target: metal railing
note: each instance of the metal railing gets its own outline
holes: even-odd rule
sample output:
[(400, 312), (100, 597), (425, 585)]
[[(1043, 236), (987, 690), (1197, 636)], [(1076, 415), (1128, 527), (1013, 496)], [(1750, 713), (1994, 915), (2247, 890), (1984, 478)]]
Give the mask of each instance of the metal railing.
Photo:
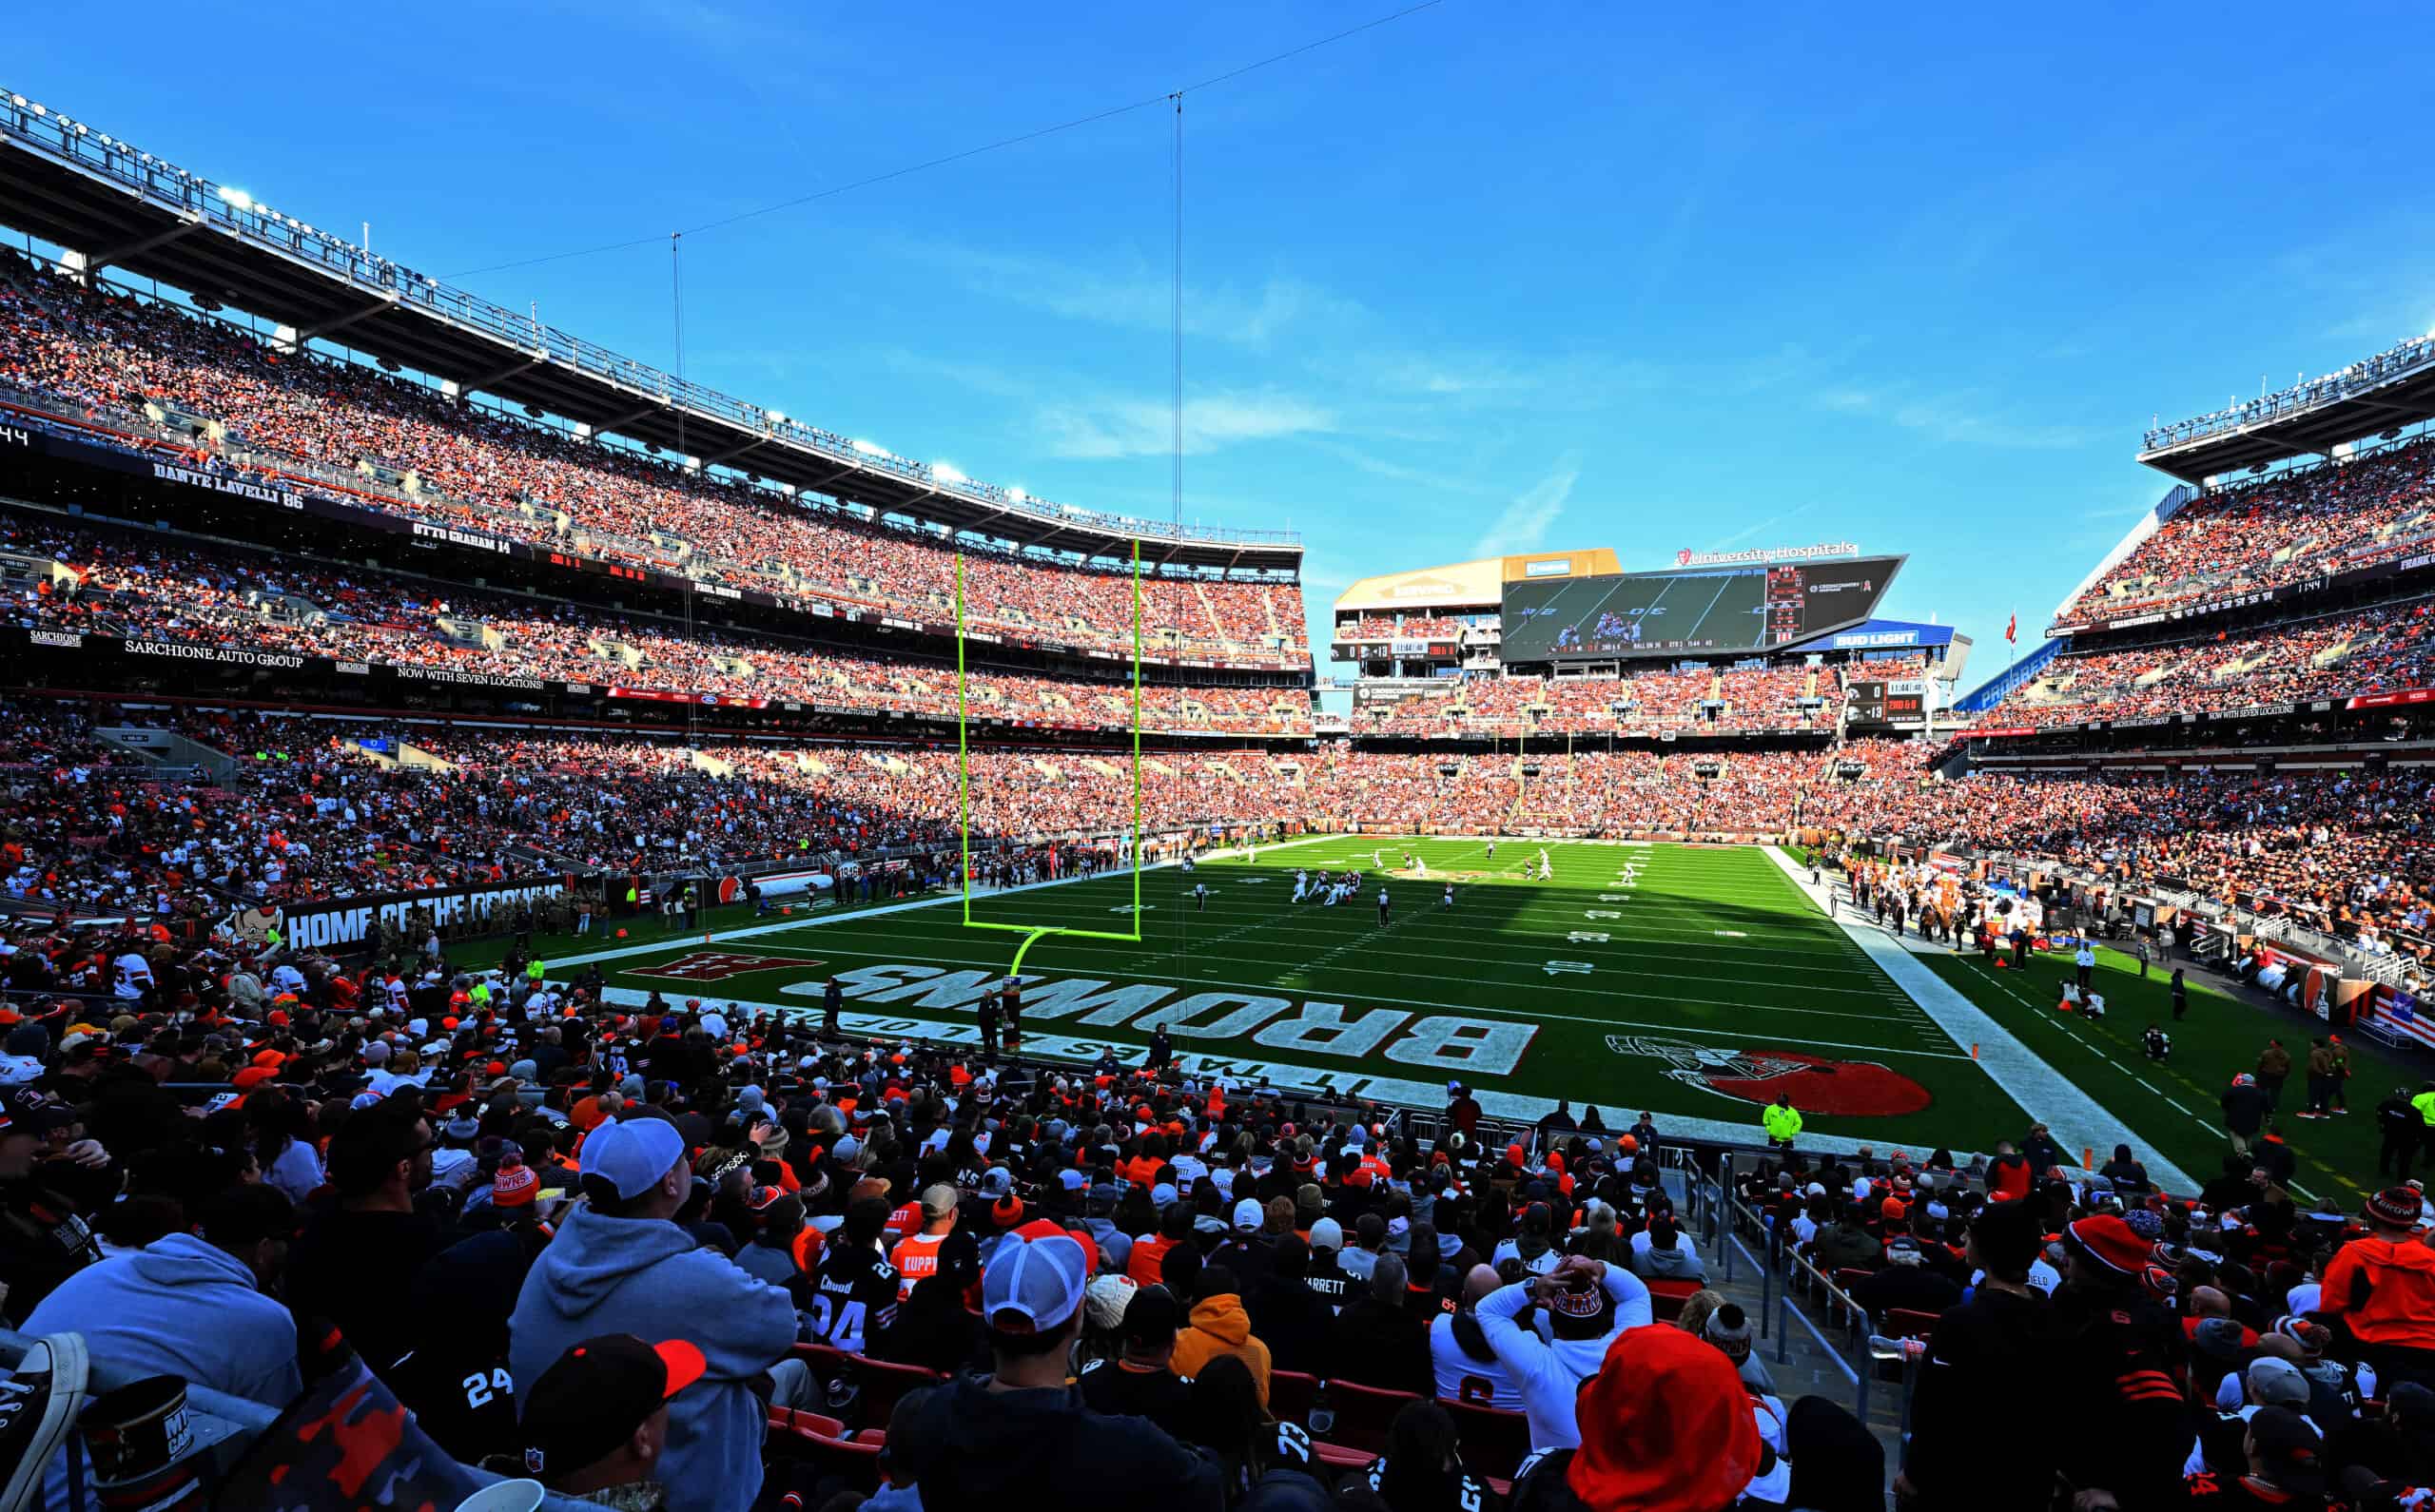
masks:
[(350, 284), (370, 301), (411, 305), (438, 320), (489, 337), (539, 362), (556, 364), (600, 380), (630, 398), (656, 401), (866, 472), (890, 475), (938, 494), (1011, 514), (1047, 527), (1094, 531), (1127, 538), (1299, 548), (1298, 532), (1229, 530), (1142, 519), (1032, 498), (1023, 491), (980, 482), (796, 420), (632, 359), (543, 322), (457, 289), (175, 165), (15, 93), (0, 94), (0, 131), (29, 151), (72, 166), (92, 181), (111, 186), (204, 229), (242, 241)]
[[(1822, 1270), (1793, 1251), (1779, 1228), (1741, 1201), (1724, 1182), (1724, 1168), (1712, 1175), (1691, 1166), (1686, 1182), (1691, 1232), (1714, 1252), (1720, 1281), (1730, 1287), (1743, 1268), (1756, 1272), (1761, 1296), (1757, 1329), (1762, 1345), (1771, 1345), (1774, 1365), (1790, 1365), (1793, 1331), (1797, 1327), (1809, 1335), (1828, 1360), (1844, 1374), (1852, 1389), (1854, 1415), (1867, 1425), (1879, 1367), (1899, 1361), (1901, 1367), (1900, 1426), (1907, 1436), (1915, 1375), (1911, 1351), (1879, 1345), (1867, 1309)], [(1811, 1299), (1804, 1307), (1796, 1298)]]
[(2435, 364), (2435, 332), (2404, 340), (2388, 350), (2315, 379), (2299, 382), (2281, 391), (2198, 417), (2148, 430), (2143, 436), (2142, 452), (2153, 453), (2238, 430), (2284, 419), (2357, 396)]

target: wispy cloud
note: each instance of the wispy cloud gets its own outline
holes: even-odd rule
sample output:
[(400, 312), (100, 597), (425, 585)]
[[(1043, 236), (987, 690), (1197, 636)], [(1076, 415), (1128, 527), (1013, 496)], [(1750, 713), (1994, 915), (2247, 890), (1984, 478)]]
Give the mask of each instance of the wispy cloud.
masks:
[[(1127, 329), (1165, 331), (1173, 328), (1173, 279), (1139, 254), (1120, 257), (1110, 266), (1089, 266), (955, 243), (906, 242), (907, 254), (930, 263), (974, 292), (1064, 318)], [(1357, 301), (1300, 280), (1276, 274), (1254, 282), (1185, 282), (1184, 323), (1186, 335), (1262, 348), (1290, 330), (1356, 319), (1365, 313)]]
[(1976, 396), (1967, 390), (1923, 395), (1902, 387), (1880, 389), (1846, 385), (1821, 389), (1812, 397), (1815, 406), (1831, 412), (1877, 419), (1941, 442), (1963, 443), (2007, 449), (2065, 450), (2087, 445), (2100, 434), (2086, 427), (2025, 420), (2011, 413), (1977, 409)]
[(1510, 503), (1471, 549), (1475, 557), (1531, 552), (1540, 548), (1565, 509), (1580, 474), (1577, 466), (1568, 457), (1524, 494)]
[[(1135, 398), (1114, 398), (1099, 401), (1066, 401), (1042, 407), (1036, 420), (1053, 456), (1081, 460), (1103, 460), (1169, 454), (1175, 445), (1174, 415), (1167, 403)], [(1337, 426), (1334, 415), (1325, 408), (1279, 392), (1217, 394), (1189, 399), (1184, 410), (1183, 447), (1187, 455), (1201, 455), (1236, 444), (1332, 432)]]
[(1712, 552), (1728, 550), (1743, 542), (1774, 530), (1812, 512), (1817, 507), (1813, 502), (1789, 511), (1781, 512), (1712, 541), (1704, 549)]

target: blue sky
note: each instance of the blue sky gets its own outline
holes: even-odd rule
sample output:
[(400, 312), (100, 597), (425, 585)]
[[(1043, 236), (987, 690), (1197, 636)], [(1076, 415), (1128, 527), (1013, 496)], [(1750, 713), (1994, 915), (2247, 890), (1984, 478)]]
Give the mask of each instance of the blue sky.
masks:
[[(1185, 109), (1189, 516), (1304, 533), (1314, 622), (1353, 577), (1501, 551), (1612, 544), (1631, 569), (1664, 566), (1674, 551), (1848, 539), (1912, 556), (1885, 612), (1954, 622), (1979, 640), (1974, 680), (1996, 669), (2013, 607), (2028, 632), (2168, 484), (2132, 460), (2143, 426), (2332, 368), (2435, 325), (2435, 203), (2410, 189), (2428, 157), (2423, 11), (2411, 6), (2072, 7), (1997, 14), (1445, 4), (1189, 97)], [(370, 220), (375, 249), (441, 277), (698, 223), (1161, 93), (1395, 9), (1303, 5), (837, 8), (715, 3), (224, 9), (205, 48), (191, 8), (134, 2), (99, 28), (73, 7), (14, 16), (6, 85), (333, 231)], [(692, 238), (685, 244), (687, 374), (795, 417), (1054, 499), (1163, 517), (1167, 511), (1172, 116), (1158, 107)], [(455, 281), (649, 361), (672, 359), (668, 252), (655, 245), (467, 276)]]

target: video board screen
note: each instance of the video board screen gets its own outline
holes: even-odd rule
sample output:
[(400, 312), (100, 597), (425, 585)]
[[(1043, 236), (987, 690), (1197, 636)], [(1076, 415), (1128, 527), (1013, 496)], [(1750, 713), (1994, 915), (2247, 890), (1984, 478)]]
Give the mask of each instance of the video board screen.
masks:
[(1869, 619), (1904, 558), (1878, 557), (1691, 571), (1615, 574), (1535, 582), (1521, 579), (1505, 584), (1500, 655), (1504, 661), (1525, 663), (1760, 651)]

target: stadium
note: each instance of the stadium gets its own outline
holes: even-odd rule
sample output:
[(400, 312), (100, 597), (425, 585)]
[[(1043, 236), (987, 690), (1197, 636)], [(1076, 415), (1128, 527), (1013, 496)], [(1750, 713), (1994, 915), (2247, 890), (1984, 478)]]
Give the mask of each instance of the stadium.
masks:
[[(2154, 502), (2094, 552), (2041, 540), (2079, 579), (2049, 617), (2009, 610), (2000, 662), (1916, 586), (1952, 552), (1860, 508), (1802, 503), (1782, 543), (1694, 549), (1688, 521), (1611, 515), (1440, 560), (1437, 537), (1366, 528), (1349, 571), (1258, 504), (1188, 517), (1183, 152), (1177, 113), (1172, 507), (1068, 504), (909, 457), (685, 373), (681, 251), (673, 363), (612, 349), (613, 300), (550, 323), (329, 232), (29, 96), (0, 90), (0, 1507), (889, 1508), (1022, 1503), (1118, 1483), (1194, 1507), (2414, 1507), (2435, 1487), (2435, 1242), (2414, 1173), (2435, 1160), (2428, 771), (2435, 748), (2435, 333), (2193, 418), (2116, 427)], [(924, 447), (980, 458), (942, 379)], [(1963, 572), (1982, 626), (2012, 568), (1989, 559)]]

